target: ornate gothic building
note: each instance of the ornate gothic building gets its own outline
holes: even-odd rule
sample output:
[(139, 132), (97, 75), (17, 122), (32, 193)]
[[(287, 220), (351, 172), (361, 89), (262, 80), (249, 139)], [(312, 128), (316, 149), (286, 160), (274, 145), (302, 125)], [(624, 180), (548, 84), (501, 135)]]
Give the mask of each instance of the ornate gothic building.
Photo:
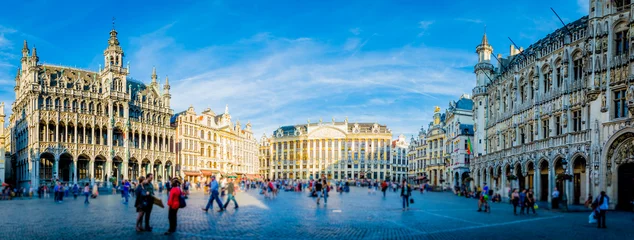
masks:
[(130, 68), (122, 66), (124, 53), (117, 38), (117, 32), (113, 28), (104, 53), (104, 68), (94, 71), (40, 63), (36, 49), (29, 50), (25, 40), (22, 51), (21, 66), (15, 78), (15, 87), (16, 99), (12, 106), (12, 114), (10, 118), (12, 159), (18, 184), (25, 186), (31, 184), (36, 186), (57, 179), (62, 181), (106, 183), (113, 180), (130, 179), (136, 178), (140, 175), (152, 172), (159, 179), (168, 175), (174, 175), (175, 165), (174, 143), (175, 131), (170, 126), (170, 118), (173, 113), (170, 107), (170, 88), (167, 78), (161, 90), (154, 70), (149, 85), (128, 78)]
[(589, 193), (595, 196), (604, 190), (611, 198), (611, 208), (628, 208), (634, 196), (632, 188), (634, 176), (634, 127), (633, 123), (634, 99), (634, 49), (632, 45), (634, 36), (634, 9), (629, 0), (590, 0), (589, 15), (573, 22), (541, 39), (526, 49), (510, 49), (510, 56), (503, 58), (499, 54), (495, 66), (491, 58), (493, 48), (488, 42), (486, 34), (476, 49), (479, 59), (475, 66), (476, 86), (473, 90), (475, 129), (474, 149), (475, 158), (471, 165), (472, 186), (487, 183), (495, 190), (505, 192), (510, 188), (533, 188), (539, 201), (552, 201), (551, 193), (557, 187), (569, 204), (582, 204)]

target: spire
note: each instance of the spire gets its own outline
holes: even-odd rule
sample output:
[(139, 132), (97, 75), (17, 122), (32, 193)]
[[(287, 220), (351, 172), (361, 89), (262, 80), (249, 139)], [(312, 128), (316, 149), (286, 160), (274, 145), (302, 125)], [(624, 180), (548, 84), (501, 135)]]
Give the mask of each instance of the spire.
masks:
[(156, 83), (157, 78), (156, 69), (157, 68), (153, 67), (151, 78), (152, 78), (152, 83)]
[(168, 76), (166, 76), (164, 87), (165, 90), (169, 90), (170, 88)]
[(20, 68), (17, 68), (17, 71), (15, 79), (17, 82), (19, 80), (21, 75), (21, 71)]
[(229, 113), (228, 110), (229, 112), (228, 107), (228, 103), (225, 108), (225, 114), (229, 114)]
[(32, 56), (33, 62), (36, 63), (39, 61), (39, 56), (38, 58), (36, 48), (35, 46), (33, 47)]
[(486, 32), (485, 32), (482, 38), (481, 46), (482, 45), (484, 46), (489, 45), (488, 42), (488, 41), (487, 37)]
[(27, 40), (24, 40), (23, 46), (22, 50), (23, 56), (24, 57), (28, 56), (29, 50)]

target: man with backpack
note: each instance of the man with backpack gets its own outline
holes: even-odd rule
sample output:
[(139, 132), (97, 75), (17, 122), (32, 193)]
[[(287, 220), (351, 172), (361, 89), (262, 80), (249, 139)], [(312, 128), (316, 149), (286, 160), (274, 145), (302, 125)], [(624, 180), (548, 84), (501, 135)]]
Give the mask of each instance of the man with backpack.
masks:
[(386, 193), (388, 186), (388, 185), (385, 180), (383, 182), (382, 180), (381, 186), (381, 190), (383, 193), (383, 197), (386, 197)]

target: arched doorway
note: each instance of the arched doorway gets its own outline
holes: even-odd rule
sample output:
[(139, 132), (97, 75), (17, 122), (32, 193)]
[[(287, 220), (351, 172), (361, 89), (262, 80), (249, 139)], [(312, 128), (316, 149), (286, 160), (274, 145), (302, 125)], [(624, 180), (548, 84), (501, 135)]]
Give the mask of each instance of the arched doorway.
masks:
[(632, 205), (632, 201), (634, 201), (634, 162), (630, 162), (621, 164), (618, 168), (618, 200), (616, 208), (620, 210), (624, 210), (631, 211), (633, 210)]
[(116, 178), (117, 180), (117, 184), (123, 180), (124, 176), (122, 175), (123, 173), (123, 162), (121, 158), (117, 156), (113, 158), (112, 163), (112, 176)]
[(602, 159), (606, 159), (601, 168), (601, 172), (604, 172), (606, 190), (607, 195), (618, 201), (610, 201), (610, 207), (615, 207), (620, 210), (632, 211), (632, 202), (634, 198), (634, 131), (632, 128), (627, 128), (613, 135), (617, 137), (614, 137), (609, 140), (606, 145), (607, 148), (603, 150)]
[(167, 177), (171, 177), (170, 178), (174, 176), (172, 169), (172, 162), (168, 160), (165, 165), (166, 173)]
[(150, 161), (148, 159), (144, 159), (141, 164), (142, 172), (141, 171), (142, 176), (146, 176), (147, 174), (151, 172), (150, 169)]
[(581, 204), (587, 197), (586, 186), (587, 182), (586, 165), (586, 160), (583, 156), (579, 156), (573, 160), (573, 204)]
[(564, 167), (562, 162), (563, 160), (563, 158), (557, 158), (554, 163), (555, 169), (555, 186), (560, 193), (560, 197), (561, 195), (562, 197), (565, 192), (565, 186), (564, 188), (565, 182), (567, 180), (562, 179), (558, 179), (558, 177), (556, 177), (564, 174)]
[(529, 161), (527, 165), (527, 169), (528, 169), (527, 173), (528, 173), (526, 177), (527, 181), (527, 189), (531, 189), (535, 190), (534, 188), (535, 168), (534, 163), (531, 161)]
[(106, 158), (100, 155), (95, 158), (94, 169), (95, 176), (94, 177), (95, 181), (100, 182), (105, 182), (105, 168)]
[(155, 160), (153, 168), (153, 172), (154, 176), (157, 180), (162, 181), (162, 180), (164, 173), (162, 173), (162, 163), (159, 159)]
[(41, 154), (39, 162), (39, 178), (41, 182), (48, 182), (53, 180), (53, 172), (54, 158), (53, 154), (45, 152)]
[(139, 167), (139, 164), (137, 159), (135, 158), (130, 158), (128, 161), (128, 180), (133, 181), (138, 179), (139, 175), (138, 171)]
[(68, 182), (72, 180), (74, 173), (73, 159), (71, 155), (67, 153), (63, 153), (59, 158), (57, 178), (61, 181), (64, 182)]
[(522, 172), (522, 168), (520, 163), (516, 163), (515, 167), (514, 168), (517, 179), (519, 190), (520, 191), (526, 189), (525, 181), (525, 177)]
[(539, 195), (540, 201), (548, 201), (549, 191), (549, 186), (548, 188), (549, 182), (549, 175), (548, 173), (549, 169), (549, 165), (548, 161), (544, 159), (540, 163), (539, 167), (540, 173), (540, 188)]
[(90, 159), (87, 155), (83, 154), (78, 157), (77, 165), (78, 163), (78, 182), (88, 182), (89, 180), (89, 167)]

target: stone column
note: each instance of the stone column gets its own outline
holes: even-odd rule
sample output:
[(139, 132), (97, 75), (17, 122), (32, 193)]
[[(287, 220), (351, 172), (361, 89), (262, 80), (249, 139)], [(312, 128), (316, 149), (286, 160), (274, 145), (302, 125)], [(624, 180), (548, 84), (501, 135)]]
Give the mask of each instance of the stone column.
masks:
[(76, 185), (77, 184), (78, 176), (78, 157), (76, 156), (74, 156), (73, 162), (74, 170), (74, 174), (73, 181)]
[(553, 165), (549, 163), (548, 168), (548, 199), (549, 207), (551, 206), (550, 203), (552, 203), (552, 194), (554, 187), (554, 179), (555, 175), (554, 172), (555, 170), (554, 166), (550, 166)]

